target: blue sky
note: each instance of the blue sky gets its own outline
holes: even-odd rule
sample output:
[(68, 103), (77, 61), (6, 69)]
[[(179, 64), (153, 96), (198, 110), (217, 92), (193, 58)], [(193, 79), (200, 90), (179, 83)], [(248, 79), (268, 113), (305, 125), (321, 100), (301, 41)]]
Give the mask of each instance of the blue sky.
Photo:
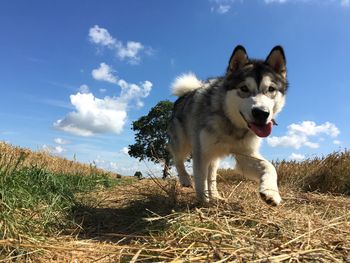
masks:
[[(0, 23), (2, 27), (0, 42), (0, 78), (1, 82), (0, 127), (0, 140), (36, 150), (44, 150), (69, 158), (89, 163), (94, 161), (97, 165), (125, 174), (132, 174), (137, 170), (158, 169), (150, 164), (139, 163), (125, 154), (125, 147), (133, 143), (132, 121), (147, 113), (161, 99), (175, 100), (168, 87), (177, 75), (191, 71), (203, 79), (223, 74), (233, 49), (238, 44), (244, 45), (250, 57), (265, 58), (273, 46), (279, 44), (285, 48), (290, 86), (286, 105), (270, 138), (264, 141), (261, 152), (269, 159), (300, 159), (328, 153), (335, 150), (349, 148), (350, 127), (349, 120), (350, 113), (349, 98), (350, 78), (348, 62), (350, 58), (350, 0), (261, 0), (163, 1), (159, 0), (143, 1), (134, 0), (122, 1), (27, 1), (3, 0), (0, 4)], [(223, 166), (231, 165), (230, 160), (225, 160)]]

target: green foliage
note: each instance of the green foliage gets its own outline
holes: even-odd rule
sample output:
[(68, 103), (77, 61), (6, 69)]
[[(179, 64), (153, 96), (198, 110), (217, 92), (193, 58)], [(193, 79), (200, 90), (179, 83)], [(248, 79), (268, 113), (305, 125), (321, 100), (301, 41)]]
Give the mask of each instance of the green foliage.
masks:
[(132, 123), (132, 129), (135, 133), (135, 144), (129, 146), (129, 155), (140, 160), (148, 160), (157, 163), (164, 163), (163, 177), (166, 177), (170, 161), (170, 155), (166, 147), (168, 141), (167, 130), (168, 124), (172, 114), (173, 104), (172, 102), (166, 100), (158, 102), (156, 106), (153, 107), (147, 115), (140, 118)]
[(134, 175), (134, 177), (137, 177), (138, 179), (142, 179), (143, 177), (142, 173), (140, 171), (136, 171)]

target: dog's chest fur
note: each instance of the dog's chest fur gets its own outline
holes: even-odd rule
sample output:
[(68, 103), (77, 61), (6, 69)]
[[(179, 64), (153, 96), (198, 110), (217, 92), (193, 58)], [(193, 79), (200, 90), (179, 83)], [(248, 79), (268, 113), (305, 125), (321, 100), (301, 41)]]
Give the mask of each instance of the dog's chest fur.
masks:
[(193, 139), (200, 138), (201, 136), (201, 144), (209, 151), (215, 151), (220, 156), (242, 151), (246, 152), (247, 145), (250, 145), (252, 140), (256, 140), (257, 139), (255, 135), (251, 133), (248, 127), (244, 128), (240, 128), (230, 121), (224, 112), (222, 103), (223, 99), (222, 97), (225, 96), (224, 91), (220, 90), (214, 90), (219, 88), (214, 86), (207, 89), (202, 90), (196, 94), (193, 94), (197, 103), (195, 105), (197, 106), (192, 109), (192, 114), (187, 113), (187, 117), (195, 116), (191, 122), (190, 132)]

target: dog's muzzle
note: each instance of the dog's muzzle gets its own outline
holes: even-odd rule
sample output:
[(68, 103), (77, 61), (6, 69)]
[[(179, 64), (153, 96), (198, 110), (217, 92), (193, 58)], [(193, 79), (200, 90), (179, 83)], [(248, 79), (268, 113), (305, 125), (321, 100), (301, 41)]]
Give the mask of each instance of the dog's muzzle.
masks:
[(254, 121), (250, 122), (248, 122), (244, 115), (240, 112), (241, 115), (247, 124), (248, 128), (253, 132), (259, 137), (266, 137), (270, 135), (272, 131), (272, 126), (277, 124), (273, 118), (270, 122), (267, 122), (270, 113), (259, 108), (253, 108), (252, 110), (252, 114)]
[(270, 114), (269, 111), (266, 111), (263, 109), (255, 107), (255, 108), (252, 109), (252, 115), (254, 119), (254, 123), (258, 124), (259, 125), (263, 125), (267, 123), (268, 118)]

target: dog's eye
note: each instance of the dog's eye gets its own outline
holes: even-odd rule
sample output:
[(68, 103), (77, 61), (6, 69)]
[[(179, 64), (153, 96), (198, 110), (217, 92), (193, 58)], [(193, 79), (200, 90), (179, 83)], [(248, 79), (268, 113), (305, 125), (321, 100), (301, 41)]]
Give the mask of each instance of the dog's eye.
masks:
[(240, 90), (245, 93), (249, 92), (249, 91), (248, 87), (244, 85), (245, 86), (240, 87)]
[(268, 90), (269, 92), (273, 92), (276, 91), (276, 88), (271, 86), (269, 86)]

